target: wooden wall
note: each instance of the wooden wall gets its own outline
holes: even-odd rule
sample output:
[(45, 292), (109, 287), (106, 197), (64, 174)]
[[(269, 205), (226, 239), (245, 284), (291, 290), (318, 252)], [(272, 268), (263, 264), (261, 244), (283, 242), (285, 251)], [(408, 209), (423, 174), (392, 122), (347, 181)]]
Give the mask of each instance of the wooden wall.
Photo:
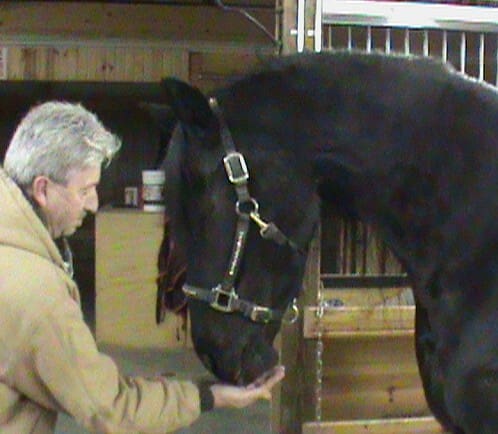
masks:
[[(0, 5), (1, 34), (6, 38), (21, 40), (25, 43), (38, 43), (43, 37), (47, 40), (57, 39), (66, 44), (86, 40), (101, 44), (105, 41), (130, 42), (145, 42), (149, 45), (169, 42), (173, 45), (188, 47), (199, 47), (227, 45), (234, 47), (249, 46), (255, 47), (268, 45), (267, 37), (251, 23), (239, 14), (225, 11), (209, 6), (178, 6), (162, 4), (121, 4), (117, 2), (66, 1), (48, 2), (3, 0)], [(272, 32), (274, 24), (274, 8), (266, 6), (249, 8), (249, 12)]]
[[(218, 62), (216, 73), (222, 77), (246, 69), (247, 61), (259, 54), (273, 51), (272, 41), (259, 29), (239, 14), (223, 11), (215, 7), (201, 6), (185, 6), (110, 4), (86, 2), (13, 2), (5, 1), (0, 4), (0, 44), (7, 49), (7, 80), (109, 81), (128, 82), (158, 82), (162, 77), (172, 75), (186, 80), (190, 79), (191, 55), (196, 75), (204, 59), (223, 57), (223, 62)], [(272, 33), (275, 25), (275, 13), (273, 9), (253, 8), (249, 12)]]
[[(125, 185), (140, 185), (142, 169), (155, 168), (164, 137), (148, 115), (138, 106), (141, 101), (161, 102), (159, 79), (171, 75), (190, 82), (207, 92), (248, 70), (260, 56), (274, 53), (274, 44), (264, 33), (239, 14), (207, 6), (169, 6), (157, 4), (127, 4), (74, 1), (70, 2), (2, 1), (0, 5), (0, 131), (0, 156), (1, 160), (16, 125), (31, 105), (51, 99), (62, 99), (81, 103), (98, 115), (106, 126), (122, 138), (123, 146), (115, 161), (103, 174), (99, 192), (102, 205), (122, 205)], [(75, 275), (82, 293), (82, 300), (89, 322), (94, 326), (95, 220), (90, 217), (71, 240), (75, 256), (76, 268)], [(275, 9), (266, 5), (248, 10), (272, 33), (275, 26)]]
[[(0, 83), (1, 109), (4, 115), (0, 121), (1, 146), (2, 155), (16, 123), (29, 107), (37, 102), (56, 98), (82, 102), (98, 114), (107, 125), (123, 138), (123, 162), (137, 161), (137, 167), (114, 165), (108, 185), (118, 185), (117, 191), (108, 197), (105, 193), (103, 202), (120, 201), (124, 184), (138, 182), (139, 171), (156, 162), (160, 138), (158, 128), (150, 124), (152, 120), (137, 105), (142, 101), (161, 101), (159, 81), (165, 77), (172, 76), (188, 81), (206, 92), (247, 71), (260, 57), (275, 52), (271, 40), (241, 15), (222, 11), (216, 7), (113, 4), (85, 2), (13, 2), (5, 1), (0, 3), (0, 46), (5, 75)], [(275, 24), (275, 14), (272, 9), (254, 8), (249, 12), (271, 31)]]
[(164, 322), (157, 326), (155, 318), (156, 300), (157, 255), (163, 234), (163, 215), (159, 213), (127, 209), (106, 208), (101, 210), (96, 217), (95, 227), (96, 307), (96, 326), (95, 333), (98, 344), (109, 344), (132, 348), (157, 348), (163, 350), (184, 347), (190, 344), (187, 323), (182, 316), (166, 315)]

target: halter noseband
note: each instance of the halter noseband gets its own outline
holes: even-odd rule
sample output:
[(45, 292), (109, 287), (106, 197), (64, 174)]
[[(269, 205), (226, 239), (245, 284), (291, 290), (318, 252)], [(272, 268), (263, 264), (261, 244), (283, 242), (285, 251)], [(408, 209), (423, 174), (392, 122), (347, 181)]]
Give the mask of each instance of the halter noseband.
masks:
[[(302, 255), (301, 249), (292, 241), (286, 237), (274, 223), (264, 221), (259, 214), (259, 203), (249, 195), (248, 185), (249, 173), (243, 154), (237, 152), (232, 138), (216, 99), (212, 97), (209, 101), (212, 110), (217, 116), (220, 126), (221, 139), (225, 150), (223, 161), (228, 180), (234, 185), (237, 196), (235, 210), (238, 217), (236, 227), (235, 236), (228, 268), (221, 283), (210, 289), (206, 289), (187, 284), (183, 285), (183, 290), (187, 297), (206, 302), (214, 309), (226, 313), (239, 312), (254, 322), (265, 323), (282, 320), (287, 309), (279, 310), (262, 306), (240, 298), (235, 289), (235, 282), (239, 269), (251, 221), (258, 226), (261, 237), (275, 241), (278, 245), (287, 245)], [(294, 302), (293, 307), (294, 321), (298, 314), (297, 307)]]

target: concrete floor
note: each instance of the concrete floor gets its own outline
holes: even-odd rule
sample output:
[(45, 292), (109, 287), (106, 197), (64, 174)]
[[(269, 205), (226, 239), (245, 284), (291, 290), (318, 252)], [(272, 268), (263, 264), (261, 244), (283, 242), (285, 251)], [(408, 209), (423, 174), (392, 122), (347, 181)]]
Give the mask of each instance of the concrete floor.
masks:
[[(123, 374), (134, 375), (132, 374), (151, 375), (162, 373), (171, 373), (181, 379), (197, 379), (209, 375), (198, 360), (193, 350), (172, 351), (166, 352), (158, 350), (147, 350), (143, 351), (127, 350), (117, 347), (104, 347), (100, 349), (115, 359)], [(270, 422), (271, 414), (270, 402), (262, 401), (244, 409), (219, 409), (202, 415), (192, 426), (175, 432), (175, 434), (264, 434), (271, 433), (271, 426)], [(56, 434), (88, 434), (88, 431), (80, 427), (68, 415), (60, 415), (57, 426)]]

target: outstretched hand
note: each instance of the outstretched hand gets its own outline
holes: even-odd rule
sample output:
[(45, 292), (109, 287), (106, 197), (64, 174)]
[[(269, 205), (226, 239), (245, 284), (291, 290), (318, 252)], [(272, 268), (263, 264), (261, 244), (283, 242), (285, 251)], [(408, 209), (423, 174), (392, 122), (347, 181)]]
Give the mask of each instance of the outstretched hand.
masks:
[(285, 368), (282, 366), (277, 366), (272, 370), (272, 374), (256, 381), (245, 387), (221, 384), (215, 384), (210, 387), (214, 397), (214, 407), (231, 407), (242, 408), (252, 404), (260, 399), (271, 400), (271, 389), (285, 377)]

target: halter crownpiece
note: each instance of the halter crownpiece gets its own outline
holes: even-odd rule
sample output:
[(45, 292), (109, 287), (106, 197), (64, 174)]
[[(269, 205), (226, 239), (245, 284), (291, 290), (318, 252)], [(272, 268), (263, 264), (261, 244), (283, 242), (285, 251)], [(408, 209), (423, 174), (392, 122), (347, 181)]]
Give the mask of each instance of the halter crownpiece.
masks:
[[(235, 281), (238, 274), (251, 221), (259, 227), (259, 233), (263, 238), (272, 240), (281, 245), (288, 245), (295, 251), (302, 254), (302, 252), (295, 243), (287, 238), (274, 223), (264, 221), (259, 214), (259, 203), (251, 197), (248, 188), (249, 172), (244, 156), (236, 151), (234, 143), (221, 111), (215, 98), (210, 98), (209, 105), (219, 120), (221, 139), (226, 152), (223, 162), (228, 180), (235, 187), (237, 198), (235, 209), (237, 217), (235, 236), (228, 268), (221, 283), (211, 289), (207, 289), (185, 284), (183, 290), (187, 297), (206, 302), (214, 309), (226, 313), (240, 312), (254, 322), (265, 323), (282, 320), (287, 310), (279, 310), (261, 306), (252, 302), (240, 298), (235, 289)], [(297, 306), (293, 302), (292, 307), (293, 321), (297, 320), (298, 313)]]

